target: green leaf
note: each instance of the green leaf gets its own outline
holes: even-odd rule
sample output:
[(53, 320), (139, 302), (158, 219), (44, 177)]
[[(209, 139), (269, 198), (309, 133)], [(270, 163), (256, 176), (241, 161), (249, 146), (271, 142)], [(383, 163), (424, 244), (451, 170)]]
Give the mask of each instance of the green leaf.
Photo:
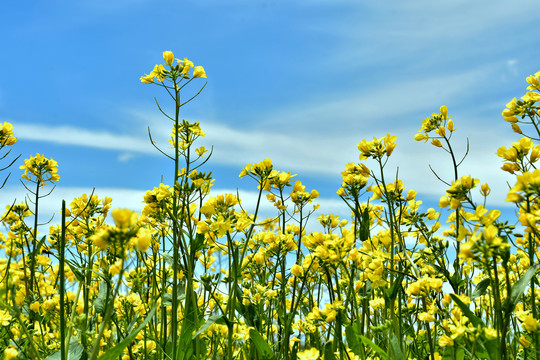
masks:
[(83, 283), (85, 283), (85, 278), (83, 274), (81, 272), (79, 267), (74, 264), (69, 260), (68, 259), (64, 259), (64, 262), (68, 265), (75, 276), (78, 282)]
[(361, 343), (358, 338), (356, 331), (353, 325), (353, 323), (346, 328), (346, 339), (349, 347), (355, 355), (356, 355), (362, 358), (365, 358), (363, 348)]
[(394, 354), (394, 359), (397, 360), (405, 360), (405, 358), (402, 352), (396, 335), (394, 334), (392, 334), (392, 336), (390, 340), (390, 343), (392, 347)]
[(501, 355), (499, 349), (499, 339), (491, 339), (489, 340), (485, 339), (485, 335), (482, 335), (481, 339), (479, 339), (479, 341), (484, 348), (485, 348), (489, 355), (489, 358), (493, 360), (497, 359), (501, 359)]
[(529, 268), (523, 276), (512, 286), (511, 295), (507, 301), (507, 305), (506, 311), (509, 312), (513, 311), (519, 300), (522, 295), (529, 284), (529, 283), (537, 271), (540, 264), (535, 264)]
[[(485, 350), (490, 359), (494, 360), (500, 358), (498, 354), (499, 353), (496, 340), (482, 341), (486, 339), (483, 335), (482, 337), (477, 339), (477, 341), (480, 350), (477, 351), (477, 355), (480, 356), (480, 351)], [(484, 329), (485, 325), (482, 320), (475, 315), (469, 308), (469, 307), (462, 302), (456, 294), (450, 294), (450, 295), (454, 301), (473, 325), (476, 328), (480, 327)]]
[(472, 300), (470, 301), (474, 301), (477, 298), (485, 294), (490, 284), (490, 280), (489, 278), (485, 278), (487, 279), (483, 279), (480, 283), (478, 283), (470, 298)]
[(225, 317), (223, 314), (219, 315), (216, 314), (209, 317), (207, 320), (196, 333), (193, 334), (192, 339), (196, 339), (198, 335), (199, 335), (206, 331), (213, 323), (217, 323), (223, 325), (225, 325), (226, 322)]
[(35, 248), (34, 253), (33, 251), (33, 256), (36, 256), (41, 253), (41, 248), (45, 242), (46, 238), (46, 236), (43, 236), (41, 240), (40, 240)]
[(174, 259), (173, 258), (170, 254), (164, 253), (163, 252), (162, 256), (164, 260), (169, 266), (173, 267), (174, 263)]
[[(163, 295), (162, 300), (162, 304), (165, 305), (171, 306), (172, 304), (172, 294), (168, 293), (167, 293)], [(179, 303), (184, 300), (186, 296), (185, 291), (184, 293), (180, 293), (180, 291), (177, 296), (178, 303)]]
[[(71, 342), (69, 346), (69, 350), (67, 356), (67, 360), (79, 360), (83, 359), (84, 354), (84, 350), (83, 346), (79, 343), (75, 341), (76, 342)], [(44, 359), (46, 360), (61, 360), (61, 352), (60, 350)]]
[(397, 296), (398, 291), (401, 287), (402, 285), (402, 281), (404, 277), (404, 273), (400, 273), (393, 283), (391, 288), (386, 290), (385, 291), (385, 300), (388, 300), (387, 303), (393, 303), (395, 300)]
[(113, 296), (109, 283), (106, 281), (101, 281), (99, 291), (97, 296), (93, 304), (94, 306), (95, 311), (99, 314), (103, 315), (104, 314), (106, 309), (105, 306), (107, 302), (107, 291), (109, 288), (109, 300), (112, 300), (112, 296)]
[(456, 353), (455, 360), (464, 360), (465, 358), (465, 352), (464, 348), (460, 347), (456, 350)]
[(451, 297), (458, 306), (473, 325), (475, 327), (481, 326), (480, 325), (485, 328), (485, 326), (482, 320), (475, 315), (469, 308), (469, 307), (462, 302), (457, 295), (453, 294), (450, 294)]
[(387, 353), (369, 339), (362, 335), (359, 335), (360, 340), (366, 345), (370, 347), (372, 349), (383, 359), (387, 360), (391, 360)]
[(362, 221), (360, 226), (359, 233), (360, 241), (365, 241), (369, 239), (370, 229), (370, 225), (369, 208), (370, 207), (366, 206), (362, 215)]
[(192, 248), (193, 253), (194, 253), (202, 248), (202, 247), (205, 242), (205, 235), (203, 234), (197, 234), (195, 238), (193, 240)]
[[(235, 303), (236, 309), (242, 316), (245, 320), (247, 326), (253, 327), (257, 327), (260, 321), (254, 305), (253, 304), (243, 305), (241, 301), (236, 301)], [(281, 314), (277, 314), (280, 316), (281, 318)], [(279, 307), (277, 310), (278, 310), (279, 313)]]
[(275, 360), (275, 356), (271, 348), (265, 340), (256, 329), (250, 329), (249, 333), (252, 341), (254, 345), (261, 360)]
[(336, 360), (335, 354), (333, 350), (333, 345), (332, 341), (328, 341), (325, 345), (324, 352), (324, 359), (327, 360)]
[(151, 320), (154, 315), (157, 308), (157, 305), (151, 309), (146, 318), (142, 323), (127, 336), (119, 343), (114, 347), (98, 358), (98, 360), (114, 360), (118, 358), (122, 353), (125, 348), (134, 340), (137, 335), (147, 324)]
[(455, 350), (454, 346), (446, 346), (444, 349), (443, 356), (443, 360), (455, 360)]

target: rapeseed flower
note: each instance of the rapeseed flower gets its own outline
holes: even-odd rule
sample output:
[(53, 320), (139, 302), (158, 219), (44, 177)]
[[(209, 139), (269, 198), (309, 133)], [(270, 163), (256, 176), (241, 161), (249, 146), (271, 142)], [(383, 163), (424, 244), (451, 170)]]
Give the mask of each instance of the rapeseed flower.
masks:
[(16, 143), (18, 139), (14, 136), (13, 131), (13, 126), (11, 123), (5, 122), (2, 124), (0, 124), (0, 148), (4, 147), (5, 146), (10, 146)]
[(320, 353), (318, 349), (314, 348), (310, 348), (310, 349), (302, 351), (297, 354), (297, 359), (300, 360), (315, 360), (319, 359)]
[(60, 179), (58, 172), (57, 162), (52, 159), (53, 158), (48, 159), (44, 157), (44, 155), (37, 153), (36, 156), (30, 156), (30, 158), (24, 160), (24, 165), (21, 165), (19, 168), (25, 170), (21, 178), (27, 181), (34, 181), (40, 185), (40, 186), (44, 186), (46, 182), (54, 182)]

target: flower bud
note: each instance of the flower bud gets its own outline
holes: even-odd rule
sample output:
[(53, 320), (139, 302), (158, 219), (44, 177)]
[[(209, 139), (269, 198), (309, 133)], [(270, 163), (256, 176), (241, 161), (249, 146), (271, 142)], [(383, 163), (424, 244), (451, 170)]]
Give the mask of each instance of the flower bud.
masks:
[(174, 54), (170, 51), (164, 51), (163, 53), (163, 57), (168, 66), (172, 65), (172, 64), (174, 60)]

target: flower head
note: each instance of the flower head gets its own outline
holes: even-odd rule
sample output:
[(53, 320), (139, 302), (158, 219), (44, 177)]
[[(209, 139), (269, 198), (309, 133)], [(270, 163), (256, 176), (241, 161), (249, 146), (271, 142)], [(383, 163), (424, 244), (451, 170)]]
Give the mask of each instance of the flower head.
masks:
[(24, 164), (19, 167), (24, 170), (22, 177), (22, 179), (29, 181), (34, 181), (38, 183), (42, 186), (47, 182), (59, 181), (60, 177), (58, 174), (57, 162), (52, 159), (53, 158), (48, 159), (39, 153), (34, 156), (30, 156), (30, 158), (24, 160)]
[(11, 123), (5, 122), (2, 124), (0, 124), (0, 148), (4, 147), (5, 146), (9, 146), (14, 144), (17, 142), (17, 138), (13, 136), (13, 126)]

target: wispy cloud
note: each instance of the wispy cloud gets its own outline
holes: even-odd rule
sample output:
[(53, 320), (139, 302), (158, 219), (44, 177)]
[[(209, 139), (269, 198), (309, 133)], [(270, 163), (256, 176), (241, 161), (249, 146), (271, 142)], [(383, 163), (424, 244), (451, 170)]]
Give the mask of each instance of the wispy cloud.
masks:
[(113, 150), (129, 151), (139, 153), (147, 153), (151, 154), (155, 153), (149, 143), (148, 139), (119, 134), (103, 131), (96, 131), (68, 126), (46, 126), (44, 125), (16, 122), (17, 133), (17, 137), (21, 139), (47, 142), (64, 145), (89, 147)]

